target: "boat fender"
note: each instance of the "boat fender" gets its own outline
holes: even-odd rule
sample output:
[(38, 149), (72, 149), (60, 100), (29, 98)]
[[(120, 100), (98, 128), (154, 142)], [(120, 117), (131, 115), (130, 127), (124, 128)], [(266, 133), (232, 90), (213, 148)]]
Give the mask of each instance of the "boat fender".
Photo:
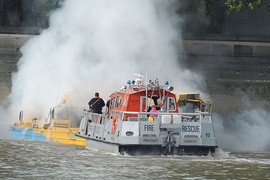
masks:
[(112, 134), (115, 134), (116, 133), (116, 129), (118, 120), (118, 117), (116, 116), (113, 117), (112, 128)]

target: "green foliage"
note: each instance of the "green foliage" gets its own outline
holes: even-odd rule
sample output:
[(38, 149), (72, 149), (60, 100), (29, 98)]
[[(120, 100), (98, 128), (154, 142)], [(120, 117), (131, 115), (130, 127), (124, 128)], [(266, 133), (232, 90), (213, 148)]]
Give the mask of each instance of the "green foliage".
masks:
[[(225, 3), (227, 10), (226, 8), (226, 12), (227, 14), (231, 14), (231, 13), (247, 9), (252, 10), (253, 10), (264, 5), (265, 5), (265, 0), (226, 0)], [(221, 0), (203, 0), (206, 4), (206, 14), (208, 15), (212, 13), (216, 6), (218, 6)], [(270, 9), (270, 6), (266, 7), (269, 9)]]
[(265, 5), (265, 0), (227, 0), (225, 3), (225, 4), (227, 7), (227, 13), (230, 14), (233, 12), (240, 11), (246, 9), (254, 10), (255, 9), (264, 5)]

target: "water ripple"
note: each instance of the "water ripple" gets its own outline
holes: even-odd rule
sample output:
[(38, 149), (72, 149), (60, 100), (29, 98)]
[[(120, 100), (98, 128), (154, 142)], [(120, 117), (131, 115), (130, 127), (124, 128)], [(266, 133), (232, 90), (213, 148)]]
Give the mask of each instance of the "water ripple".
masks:
[(38, 142), (16, 141), (0, 140), (0, 178), (47, 179), (125, 179), (226, 179), (269, 179), (270, 161), (270, 152), (232, 152), (219, 150), (214, 156), (134, 156), (113, 154), (104, 154), (88, 150), (78, 147)]

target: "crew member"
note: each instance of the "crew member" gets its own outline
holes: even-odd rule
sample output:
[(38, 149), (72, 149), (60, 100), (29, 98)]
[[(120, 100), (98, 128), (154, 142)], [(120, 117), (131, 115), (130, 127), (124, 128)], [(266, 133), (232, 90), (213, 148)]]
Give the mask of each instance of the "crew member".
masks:
[(90, 100), (88, 104), (89, 106), (90, 111), (92, 111), (94, 113), (102, 114), (102, 109), (105, 105), (105, 104), (102, 98), (99, 97), (99, 93), (97, 91), (95, 94), (95, 97)]

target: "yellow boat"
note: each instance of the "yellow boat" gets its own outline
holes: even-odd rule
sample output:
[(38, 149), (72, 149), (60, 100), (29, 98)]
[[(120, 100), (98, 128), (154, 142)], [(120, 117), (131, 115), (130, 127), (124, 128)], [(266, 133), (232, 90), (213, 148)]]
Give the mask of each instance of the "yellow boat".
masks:
[(39, 124), (37, 118), (34, 118), (30, 120), (23, 121), (23, 111), (20, 112), (19, 121), (15, 122), (10, 128), (10, 135), (12, 139), (18, 139), (36, 141), (43, 141), (54, 142), (63, 144), (72, 145), (85, 146), (85, 139), (76, 136), (74, 135), (78, 132), (78, 128), (73, 125), (72, 126), (71, 120), (67, 118), (65, 119), (61, 119), (56, 117), (56, 110), (61, 109), (61, 108), (63, 104), (62, 102), (60, 105), (50, 110), (49, 114), (47, 118), (45, 118), (45, 122), (40, 122)]

